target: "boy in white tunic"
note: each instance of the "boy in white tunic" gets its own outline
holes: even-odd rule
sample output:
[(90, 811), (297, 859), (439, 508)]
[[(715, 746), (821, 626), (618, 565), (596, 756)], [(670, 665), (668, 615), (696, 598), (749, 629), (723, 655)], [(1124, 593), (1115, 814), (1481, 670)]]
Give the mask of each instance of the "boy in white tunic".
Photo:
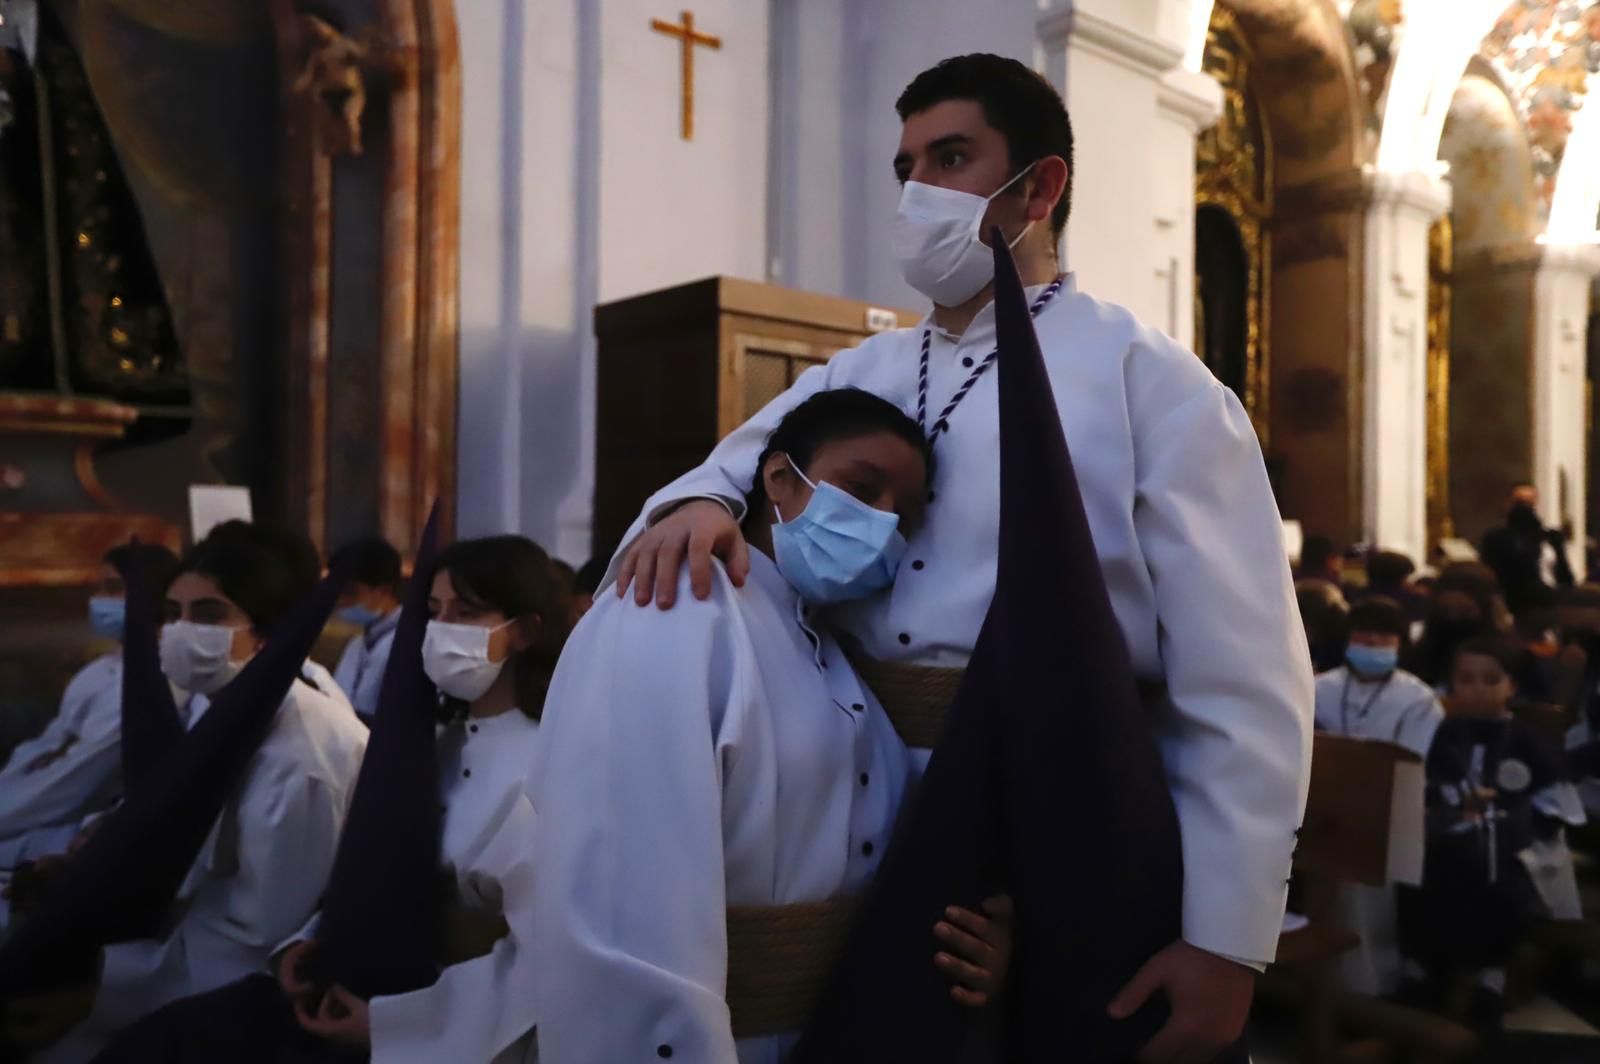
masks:
[[(730, 934), (745, 913), (854, 895), (868, 882), (883, 851), (911, 770), (907, 750), (835, 641), (815, 624), (806, 606), (840, 602), (887, 586), (905, 547), (899, 527), (914, 527), (922, 513), (928, 464), (920, 434), (902, 413), (873, 396), (850, 390), (817, 394), (788, 415), (762, 454), (745, 531), (752, 546), (750, 580), (739, 589), (717, 568), (710, 599), (685, 602), (686, 612), (668, 615), (609, 597), (600, 600), (574, 633), (553, 681), (534, 793), (540, 816), (533, 932), (541, 1053), (555, 1064), (674, 1058), (698, 1062), (778, 1064), (804, 1019), (803, 1002), (789, 1023), (740, 1013), (739, 956), (730, 956)], [(782, 972), (760, 971), (752, 976), (782, 983)]]
[[(121, 789), (120, 749), (122, 658), (119, 650), (94, 659), (74, 676), (63, 695), (59, 712), (39, 736), (18, 745), (0, 773), (0, 868), (13, 868), (22, 863), (65, 852), (87, 816), (109, 807)], [(139, 564), (148, 586), (165, 587), (176, 571), (178, 559), (162, 546), (131, 545), (116, 548), (105, 557), (89, 605), (89, 624), (96, 637), (121, 642), (126, 590), (119, 567)]]
[(369, 723), (376, 706), (400, 611), (399, 593), (402, 582), (402, 563), (398, 551), (383, 538), (356, 540), (339, 548), (330, 557), (330, 568), (337, 567), (351, 574), (339, 600), (335, 615), (362, 631), (348, 643), (333, 673), (334, 680), (347, 696), (358, 716)]
[(1014, 59), (976, 54), (950, 59), (916, 77), (896, 105), (904, 126), (893, 163), (904, 190), (895, 227), (895, 250), (905, 279), (933, 302), (932, 313), (915, 328), (881, 333), (803, 374), (787, 392), (721, 442), (706, 463), (652, 497), (628, 538), (617, 587), (665, 607), (674, 603), (685, 561), (695, 595), (709, 594), (712, 555), (723, 558), (736, 586), (749, 565), (736, 522), (762, 440), (790, 408), (819, 389), (860, 386), (917, 413), (937, 455), (927, 518), (890, 593), (839, 612), (837, 620), (878, 661), (964, 668), (995, 590), (998, 408), (989, 364), (995, 341), (990, 250), (979, 238), (998, 225), (1011, 243), (1025, 283), (1108, 591), (1141, 680), (1165, 685), (1165, 705), (1153, 715), (1181, 825), (1184, 866), (1182, 938), (1156, 956), (1130, 985), (1139, 1003), (1159, 992), (1172, 1002), (1172, 1021), (1145, 1051), (1151, 1060), (1208, 1059), (1239, 1038), (1253, 994), (1254, 974), (1275, 956), (1296, 834), (1309, 782), (1313, 695), (1278, 515), (1253, 426), (1241, 404), (1194, 355), (1120, 308), (1078, 291), (1070, 274), (1060, 274), (1058, 248), (1070, 201), (1072, 132), (1061, 98), (1047, 82)]
[(1349, 615), (1350, 632), (1345, 664), (1316, 677), (1315, 719), (1318, 730), (1351, 737), (1381, 740), (1398, 744), (1425, 758), (1434, 734), (1443, 719), (1443, 709), (1433, 689), (1398, 665), (1410, 623), (1399, 605), (1386, 598), (1370, 598), (1357, 605)]

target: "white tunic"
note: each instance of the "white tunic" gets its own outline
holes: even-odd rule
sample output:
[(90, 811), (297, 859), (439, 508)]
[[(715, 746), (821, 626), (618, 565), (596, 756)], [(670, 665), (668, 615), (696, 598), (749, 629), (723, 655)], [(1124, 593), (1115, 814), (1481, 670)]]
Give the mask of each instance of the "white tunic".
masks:
[(121, 763), (120, 740), (122, 659), (120, 651), (94, 659), (74, 676), (65, 690), (58, 713), (40, 735), (18, 745), (0, 773), (0, 868), (9, 868), (43, 856), (65, 852), (86, 816), (108, 807), (121, 791)]
[(682, 604), (669, 613), (602, 596), (568, 641), (548, 698), (535, 803), (540, 813), (533, 934), (541, 1053), (554, 1064), (603, 1064), (671, 1058), (696, 1064), (778, 1064), (792, 1036), (734, 1040), (724, 996), (727, 966), (726, 905), (767, 906), (822, 900), (863, 890), (881, 857), (910, 772), (909, 754), (832, 639), (806, 625), (798, 598), (768, 557), (752, 549), (752, 576), (736, 590), (718, 565), (710, 601), (693, 601), (684, 576)]
[(536, 955), (530, 951), (527, 938), (531, 922), (534, 810), (525, 788), (540, 739), (540, 725), (518, 710), (453, 724), (439, 735), (440, 792), (445, 814), (441, 844), (442, 861), (453, 872), (461, 901), (470, 907), (504, 913), (511, 932), (487, 955), (445, 968), (434, 985), (408, 994), (374, 998), (370, 1003), (373, 1064), (490, 1064), (514, 1064), (535, 1061), (533, 969)]
[[(51, 1063), (89, 1059), (105, 1039), (133, 1021), (171, 1001), (211, 990), (264, 969), (273, 949), (304, 924), (316, 908), (330, 869), (369, 733), (346, 707), (297, 680), (279, 710), (270, 732), (249, 763), (239, 793), (226, 804), (177, 897), (178, 922), (167, 938), (116, 944), (105, 948), (99, 992), (91, 1016), (47, 1057)], [(191, 728), (209, 705), (198, 695), (184, 709)]]
[[(1118, 307), (1077, 292), (1069, 280), (1035, 323), (1111, 600), (1141, 678), (1166, 682), (1171, 706), (1152, 716), (1181, 824), (1185, 873), (1183, 931), (1186, 941), (1212, 952), (1263, 963), (1275, 955), (1295, 837), (1310, 780), (1312, 677), (1276, 510), (1255, 432), (1240, 403), (1193, 355)], [(969, 657), (993, 594), (998, 540), (998, 410), (995, 372), (982, 376), (954, 413), (935, 447), (934, 500), (891, 592), (841, 611), (837, 621), (879, 659), (961, 667)], [(697, 494), (743, 500), (768, 435), (795, 404), (820, 390), (853, 385), (874, 392), (915, 414), (922, 325), (875, 336), (802, 375), (791, 388), (719, 444), (706, 463), (652, 497), (644, 513)], [(934, 333), (926, 420), (930, 426), (995, 342), (993, 305), (982, 310), (960, 340)], [(644, 527), (643, 515), (625, 541)]]
[(1316, 679), (1315, 715), (1317, 728), (1332, 734), (1385, 741), (1404, 747), (1425, 758), (1436, 730), (1443, 719), (1443, 711), (1437, 696), (1425, 682), (1408, 672), (1397, 670), (1384, 680), (1369, 682), (1353, 674), (1346, 665), (1318, 675)]
[(360, 635), (350, 640), (341, 656), (333, 675), (335, 681), (347, 696), (356, 712), (365, 719), (370, 719), (376, 711), (380, 691), (400, 613), (396, 611), (376, 622)]

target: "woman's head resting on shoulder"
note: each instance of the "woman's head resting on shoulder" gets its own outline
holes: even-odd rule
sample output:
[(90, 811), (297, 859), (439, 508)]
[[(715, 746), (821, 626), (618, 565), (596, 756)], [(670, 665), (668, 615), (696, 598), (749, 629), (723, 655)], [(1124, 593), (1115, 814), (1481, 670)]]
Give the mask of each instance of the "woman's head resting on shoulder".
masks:
[(568, 633), (568, 606), (546, 552), (522, 536), (509, 535), (462, 541), (445, 550), (436, 562), (429, 595), (430, 620), (423, 646), (424, 668), (455, 714), (465, 708), (475, 716), (491, 716), (515, 708), (536, 720), (541, 716), (548, 683)]
[(896, 406), (860, 389), (839, 389), (816, 393), (789, 412), (769, 438), (759, 462), (748, 503), (745, 533), (751, 544), (774, 558), (781, 573), (808, 603), (821, 605), (865, 597), (891, 584), (909, 538), (922, 522), (932, 479), (932, 454), (918, 425)]

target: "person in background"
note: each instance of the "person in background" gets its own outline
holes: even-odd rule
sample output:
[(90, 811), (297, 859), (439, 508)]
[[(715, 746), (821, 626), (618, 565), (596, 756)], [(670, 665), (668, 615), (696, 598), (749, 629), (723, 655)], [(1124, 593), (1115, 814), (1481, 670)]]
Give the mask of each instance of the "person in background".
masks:
[(1361, 597), (1383, 597), (1393, 601), (1400, 606), (1409, 622), (1419, 622), (1425, 618), (1429, 599), (1426, 593), (1413, 586), (1412, 579), (1416, 571), (1416, 566), (1409, 557), (1396, 551), (1374, 550), (1367, 555), (1365, 563), (1367, 583)]
[(1549, 914), (1528, 867), (1536, 844), (1561, 846), (1563, 826), (1584, 824), (1585, 816), (1559, 748), (1512, 716), (1514, 643), (1501, 635), (1468, 638), (1456, 646), (1449, 681), (1448, 715), (1437, 731), (1427, 758), (1427, 837), (1423, 884), (1402, 892), (1401, 927), (1407, 954), (1420, 961), (1440, 982), (1463, 973), (1477, 973), (1480, 981), (1468, 1016), (1483, 1027), (1497, 1029), (1502, 1013), (1506, 962), (1538, 918)]
[(1376, 597), (1366, 599), (1349, 611), (1349, 635), (1345, 664), (1318, 675), (1316, 691), (1316, 723), (1319, 730), (1335, 734), (1391, 742), (1425, 756), (1444, 714), (1438, 699), (1429, 686), (1399, 666), (1409, 626), (1401, 608), (1389, 599)]
[(1497, 582), (1493, 571), (1482, 564), (1464, 562), (1450, 565), (1439, 575), (1421, 636), (1407, 658), (1406, 668), (1440, 693), (1447, 689), (1456, 648), (1466, 639), (1503, 631), (1503, 608), (1499, 603)]
[(1338, 587), (1323, 579), (1303, 578), (1295, 582), (1296, 599), (1306, 636), (1310, 656), (1314, 671), (1320, 673), (1339, 667), (1344, 659), (1348, 629), (1349, 606)]
[(399, 614), (402, 567), (400, 553), (387, 541), (377, 537), (357, 540), (340, 547), (330, 558), (330, 568), (346, 565), (350, 574), (336, 608), (336, 616), (363, 631), (349, 642), (334, 671), (334, 681), (349, 699), (357, 715), (369, 723), (376, 706)]
[(1298, 579), (1310, 579), (1323, 580), (1342, 590), (1343, 584), (1342, 556), (1333, 540), (1326, 535), (1314, 534), (1306, 537), (1302, 546), (1300, 562), (1295, 574)]
[[(65, 853), (86, 817), (107, 808), (121, 792), (120, 755), (122, 656), (118, 649), (93, 660), (75, 675), (65, 690), (58, 713), (39, 736), (18, 745), (0, 773), (0, 869), (8, 869), (38, 858)], [(88, 603), (88, 625), (99, 639), (121, 642), (125, 609), (125, 588), (120, 568), (136, 568), (143, 583), (154, 591), (164, 588), (177, 572), (178, 558), (163, 546), (126, 544), (105, 555)]]
[[(304, 925), (313, 912), (329, 872), (368, 734), (347, 706), (297, 678), (247, 767), (238, 793), (227, 803), (174, 901), (166, 935), (106, 946), (93, 1010), (88, 1019), (43, 1058), (49, 1064), (88, 1059), (108, 1036), (170, 1001), (219, 987), (264, 968), (273, 949)], [(219, 525), (186, 555), (167, 589), (159, 654), (166, 679), (191, 695), (178, 709), (185, 728), (191, 728), (209, 710), (210, 699), (232, 681), (300, 601), (312, 591), (316, 578), (289, 532), (233, 521)]]
[(1529, 591), (1538, 587), (1552, 589), (1573, 587), (1576, 582), (1567, 557), (1566, 535), (1558, 529), (1546, 528), (1538, 511), (1539, 495), (1533, 484), (1524, 482), (1514, 486), (1510, 495), (1505, 525), (1487, 532), (1481, 547), (1481, 559), (1496, 573), (1512, 612), (1519, 612)]
[(573, 626), (587, 614), (594, 604), (594, 597), (604, 577), (608, 564), (608, 560), (613, 552), (602, 552), (593, 557), (576, 571), (574, 582), (574, 592), (570, 609), (570, 618)]

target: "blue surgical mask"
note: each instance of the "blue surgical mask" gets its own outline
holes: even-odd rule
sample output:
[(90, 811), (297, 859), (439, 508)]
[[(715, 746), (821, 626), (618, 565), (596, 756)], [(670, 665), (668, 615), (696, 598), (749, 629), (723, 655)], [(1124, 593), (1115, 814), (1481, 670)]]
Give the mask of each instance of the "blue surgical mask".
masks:
[(107, 639), (121, 641), (124, 635), (126, 602), (122, 597), (95, 596), (90, 598), (88, 606), (90, 628), (95, 634)]
[(1366, 678), (1376, 678), (1388, 676), (1396, 670), (1398, 663), (1398, 650), (1394, 648), (1383, 648), (1352, 644), (1346, 650), (1346, 662), (1360, 676)]
[(385, 615), (359, 603), (337, 609), (336, 616), (347, 624), (365, 629), (380, 620)]
[(772, 530), (777, 566), (804, 601), (817, 606), (866, 597), (890, 585), (908, 545), (898, 529), (899, 516), (872, 508), (826, 482), (814, 485), (790, 460), (791, 467), (814, 491), (803, 513), (785, 523), (780, 512)]

